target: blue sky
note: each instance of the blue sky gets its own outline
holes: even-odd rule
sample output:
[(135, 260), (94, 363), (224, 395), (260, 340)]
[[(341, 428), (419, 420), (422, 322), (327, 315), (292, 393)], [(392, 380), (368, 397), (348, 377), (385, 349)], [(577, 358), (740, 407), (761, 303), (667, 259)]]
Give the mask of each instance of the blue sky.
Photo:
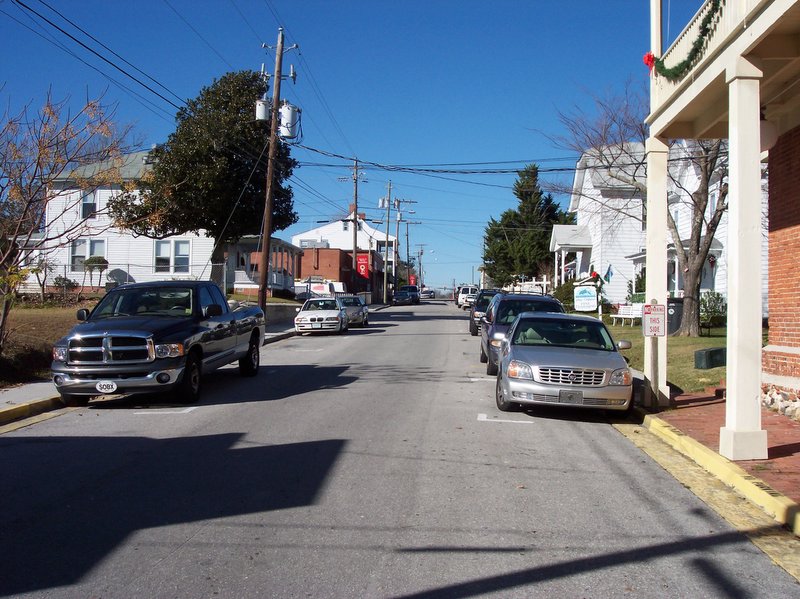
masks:
[[(544, 169), (573, 168), (578, 156), (554, 147), (549, 138), (563, 133), (557, 113), (592, 109), (591, 95), (619, 94), (627, 82), (644, 85), (649, 75), (641, 57), (649, 48), (649, 2), (645, 0), (424, 0), (142, 0), (135, 2), (84, 0), (22, 0), (25, 4), (155, 89), (173, 103), (198, 96), (200, 89), (230, 70), (274, 68), (274, 52), (260, 48), (262, 43), (275, 46), (279, 25), (285, 27), (287, 47), (296, 42), (301, 49), (284, 54), (284, 73), (294, 64), (297, 83), (283, 82), (282, 96), (303, 109), (303, 146), (379, 165), (460, 165), (437, 168), (464, 171), (467, 163), (480, 163), (479, 168), (517, 169), (534, 162)], [(69, 98), (77, 106), (83, 98), (103, 95), (106, 102), (117, 103), (116, 120), (133, 124), (145, 146), (165, 141), (174, 128), (175, 107), (109, 65), (13, 0), (0, 0), (0, 103), (13, 111), (27, 104), (38, 106), (49, 88), (55, 99)], [(359, 187), (359, 207), (372, 219), (386, 218), (377, 205), (391, 179), (393, 196), (416, 201), (408, 215), (411, 255), (424, 248), (425, 282), (432, 287), (477, 280), (483, 232), (488, 220), (517, 205), (512, 190), (515, 174), (403, 173), (369, 166)], [(292, 182), (300, 223), (276, 235), (282, 239), (316, 226), (317, 221), (341, 217), (352, 200), (352, 183), (338, 180), (352, 175), (351, 165), (296, 146), (291, 153), (301, 163)], [(667, 39), (673, 38), (702, 4), (701, 0), (665, 0)], [(137, 72), (54, 13), (48, 4), (147, 76)], [(572, 179), (569, 171), (541, 176)]]

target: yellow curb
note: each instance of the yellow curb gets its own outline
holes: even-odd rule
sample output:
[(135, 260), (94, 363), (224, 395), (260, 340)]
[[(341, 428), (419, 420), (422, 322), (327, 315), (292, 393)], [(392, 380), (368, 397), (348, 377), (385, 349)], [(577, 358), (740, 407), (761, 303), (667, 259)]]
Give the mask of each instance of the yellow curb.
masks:
[(800, 506), (796, 503), (758, 478), (753, 476), (726, 458), (706, 447), (677, 428), (658, 418), (650, 415), (644, 415), (643, 426), (726, 484), (733, 488), (754, 504), (758, 506), (778, 522), (785, 525), (796, 535), (800, 536)]
[(57, 398), (46, 399), (33, 401), (0, 409), (0, 425), (37, 415), (44, 412), (62, 407), (64, 407)]

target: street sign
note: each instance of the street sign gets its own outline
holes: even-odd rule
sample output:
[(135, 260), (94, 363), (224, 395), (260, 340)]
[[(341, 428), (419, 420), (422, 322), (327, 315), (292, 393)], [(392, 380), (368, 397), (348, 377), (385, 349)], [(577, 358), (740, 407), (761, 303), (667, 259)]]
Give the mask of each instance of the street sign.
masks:
[(642, 320), (643, 334), (646, 337), (658, 337), (666, 335), (666, 305), (656, 304), (645, 304), (643, 307), (643, 316)]

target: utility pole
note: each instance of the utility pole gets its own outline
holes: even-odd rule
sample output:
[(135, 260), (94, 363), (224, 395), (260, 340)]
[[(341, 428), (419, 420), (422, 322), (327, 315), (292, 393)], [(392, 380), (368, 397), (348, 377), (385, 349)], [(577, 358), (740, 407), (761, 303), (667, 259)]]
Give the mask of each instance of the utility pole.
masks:
[(406, 238), (407, 260), (407, 284), (411, 284), (410, 281), (410, 268), (411, 270), (410, 261), (410, 257), (409, 234), (409, 224), (422, 224), (418, 221), (405, 221), (406, 227)]
[[(261, 253), (259, 257), (259, 279), (258, 302), (263, 311), (266, 307), (266, 301), (268, 282), (268, 272), (270, 263), (272, 215), (273, 183), (277, 150), (279, 142), (277, 133), (280, 92), (282, 77), (282, 59), (284, 51), (284, 33), (283, 28), (279, 28), (277, 41), (271, 114), (265, 205), (262, 228)], [(297, 48), (296, 44), (289, 49)], [(267, 47), (263, 43), (261, 47)]]
[[(390, 179), (388, 185), (388, 192), (386, 200), (386, 232), (385, 237), (384, 260), (383, 296), (383, 304), (388, 304), (388, 274), (389, 236), (392, 184)], [(396, 260), (394, 263), (394, 269), (396, 269)]]
[[(397, 288), (399, 269), (399, 251), (398, 247), (399, 243), (399, 230), (400, 222), (402, 221), (401, 204), (406, 203), (410, 204), (418, 202), (413, 200), (395, 199), (394, 205), (397, 212), (395, 241), (394, 252), (394, 287)], [(410, 212), (414, 212), (412, 209)]]
[(351, 293), (356, 293), (356, 284), (358, 280), (357, 264), (358, 240), (358, 180), (359, 176), (358, 167), (358, 160), (355, 158), (353, 169), (353, 184), (354, 188), (353, 193), (353, 244), (352, 267), (352, 286)]

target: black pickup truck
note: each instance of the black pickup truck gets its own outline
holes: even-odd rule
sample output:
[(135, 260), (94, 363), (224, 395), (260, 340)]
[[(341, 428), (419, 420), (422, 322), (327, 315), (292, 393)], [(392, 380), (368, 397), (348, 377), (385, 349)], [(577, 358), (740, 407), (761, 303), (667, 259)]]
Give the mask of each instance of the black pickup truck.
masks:
[(64, 402), (69, 405), (84, 404), (96, 395), (150, 393), (174, 391), (181, 402), (190, 403), (198, 400), (203, 374), (237, 360), (242, 376), (255, 376), (258, 371), (265, 324), (264, 312), (259, 308), (229, 305), (220, 289), (211, 281), (165, 281), (122, 285), (109, 291), (92, 310), (78, 309), (77, 318), (81, 321), (53, 347), (52, 378)]

